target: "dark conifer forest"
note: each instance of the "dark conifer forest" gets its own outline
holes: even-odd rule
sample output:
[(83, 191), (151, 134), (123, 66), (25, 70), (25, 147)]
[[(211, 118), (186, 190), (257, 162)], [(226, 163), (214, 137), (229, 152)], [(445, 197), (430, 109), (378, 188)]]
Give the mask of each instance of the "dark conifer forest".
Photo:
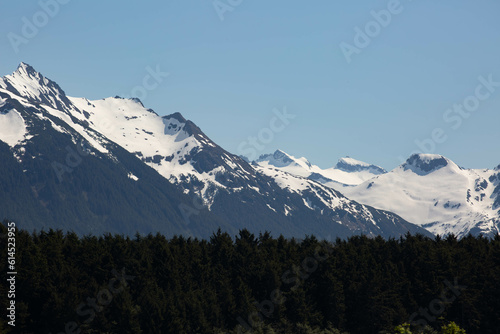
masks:
[[(459, 240), (453, 236), (432, 239), (417, 235), (396, 239), (371, 238), (358, 236), (343, 240), (320, 241), (313, 236), (301, 240), (272, 237), (268, 232), (256, 236), (243, 229), (235, 236), (217, 231), (208, 241), (179, 236), (168, 239), (161, 235), (136, 236), (132, 238), (118, 235), (84, 236), (52, 230), (32, 233), (16, 230), (16, 327), (8, 326), (5, 314), (0, 321), (0, 333), (352, 333), (463, 333), (459, 327), (469, 334), (500, 333), (500, 238), (466, 237)], [(7, 310), (7, 280), (6, 237), (0, 239), (2, 251), (0, 292), (2, 309)]]

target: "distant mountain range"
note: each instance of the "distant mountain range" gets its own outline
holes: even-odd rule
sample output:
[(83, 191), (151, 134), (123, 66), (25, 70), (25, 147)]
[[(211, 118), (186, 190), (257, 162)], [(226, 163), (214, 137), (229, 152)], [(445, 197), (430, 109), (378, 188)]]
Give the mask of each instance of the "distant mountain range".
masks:
[(296, 158), (278, 149), (274, 154), (261, 155), (255, 162), (261, 167), (266, 168), (276, 168), (294, 175), (301, 176), (321, 183), (338, 190), (342, 190), (345, 187), (357, 185), (378, 175), (388, 172), (381, 167), (365, 163), (349, 157), (339, 159), (335, 167), (327, 169), (322, 169), (316, 165), (312, 165), (306, 158)]
[(277, 151), (272, 155), (264, 155), (255, 162), (263, 169), (275, 169), (312, 179), (340, 191), (349, 198), (368, 205), (396, 213), (405, 219), (427, 229), (434, 234), (444, 235), (451, 233), (461, 237), (468, 234), (492, 236), (500, 232), (500, 165), (494, 169), (463, 169), (450, 160), (440, 155), (430, 154), (414, 154), (402, 165), (389, 172), (379, 167), (349, 158), (342, 158), (334, 168), (323, 170), (311, 164), (304, 158), (296, 158), (281, 151)]
[[(244, 227), (255, 233), (267, 231), (289, 237), (301, 237), (313, 234), (320, 238), (339, 237), (361, 234), (398, 237), (408, 232), (432, 236), (429, 231), (415, 224), (421, 225), (433, 232), (441, 232), (438, 223), (416, 218), (420, 207), (405, 211), (402, 196), (391, 194), (402, 190), (386, 189), (392, 193), (382, 195), (373, 191), (394, 181), (381, 182), (395, 173), (349, 158), (342, 158), (334, 168), (323, 170), (304, 159), (296, 159), (280, 151), (250, 163), (218, 146), (198, 127), (178, 113), (162, 117), (136, 99), (110, 98), (95, 101), (67, 96), (58, 85), (22, 62), (13, 74), (0, 78), (0, 156), (2, 163), (0, 178), (0, 217), (16, 220), (21, 228), (32, 229), (62, 228), (84, 234), (98, 234), (106, 232), (129, 234), (162, 232), (167, 235), (180, 234), (199, 237), (208, 237), (219, 228), (232, 233)], [(481, 181), (471, 191), (467, 203), (481, 204), (492, 219), (470, 228), (469, 232), (487, 231), (492, 233), (498, 226), (498, 212), (499, 170), (480, 173)], [(453, 188), (457, 183), (449, 183), (446, 192), (463, 190)], [(444, 211), (458, 204), (450, 199)], [(437, 205), (446, 205), (445, 197), (439, 197)], [(457, 219), (455, 226), (463, 225), (464, 220)], [(452, 224), (448, 214), (446, 224)], [(409, 163), (407, 170), (414, 173)], [(382, 199), (383, 205), (377, 201), (378, 196)], [(461, 213), (467, 204), (462, 203)]]

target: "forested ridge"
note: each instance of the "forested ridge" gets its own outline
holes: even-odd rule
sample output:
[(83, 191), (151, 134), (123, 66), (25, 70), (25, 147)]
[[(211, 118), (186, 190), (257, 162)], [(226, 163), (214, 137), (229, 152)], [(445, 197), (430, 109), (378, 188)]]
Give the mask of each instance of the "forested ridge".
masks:
[[(52, 230), (33, 233), (16, 231), (16, 327), (8, 326), (5, 315), (0, 319), (0, 333), (27, 333), (245, 333), (393, 333), (395, 326), (410, 322), (413, 334), (425, 325), (438, 329), (452, 320), (468, 333), (500, 333), (500, 238), (468, 237), (458, 240), (453, 236), (431, 239), (419, 235), (389, 240), (356, 236), (346, 240), (320, 241), (312, 236), (303, 240), (274, 238), (268, 233), (254, 235), (243, 229), (236, 237), (217, 231), (208, 241), (179, 236), (168, 239), (160, 234), (130, 237), (111, 235), (79, 237), (75, 234)], [(2, 252), (0, 293), (2, 310), (7, 309), (7, 283), (6, 238), (0, 238)]]

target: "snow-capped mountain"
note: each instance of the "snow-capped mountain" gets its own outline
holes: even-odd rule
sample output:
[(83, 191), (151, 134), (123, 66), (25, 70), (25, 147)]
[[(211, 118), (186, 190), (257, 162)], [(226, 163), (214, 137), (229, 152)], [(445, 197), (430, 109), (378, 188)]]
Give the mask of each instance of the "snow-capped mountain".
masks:
[(357, 185), (378, 175), (386, 173), (384, 169), (378, 166), (366, 163), (349, 157), (341, 158), (334, 168), (322, 169), (316, 165), (312, 165), (306, 158), (296, 158), (278, 149), (274, 154), (268, 154), (260, 156), (255, 162), (262, 168), (276, 168), (294, 175), (305, 177), (315, 181), (319, 182), (337, 190), (342, 191), (344, 187), (353, 186)]
[[(320, 237), (333, 236), (345, 236), (362, 233), (373, 235), (396, 236), (409, 232), (427, 234), (425, 230), (407, 222), (396, 215), (353, 202), (338, 192), (312, 180), (279, 172), (277, 178), (261, 167), (251, 165), (242, 159), (226, 151), (208, 138), (195, 124), (178, 113), (161, 117), (153, 111), (144, 107), (138, 99), (109, 98), (93, 101), (82, 98), (68, 97), (57, 84), (34, 70), (31, 66), (22, 63), (14, 74), (3, 77), (0, 81), (0, 144), (0, 151), (12, 174), (0, 180), (3, 185), (2, 196), (10, 201), (0, 203), (0, 211), (9, 218), (23, 218), (29, 222), (24, 226), (68, 228), (68, 224), (90, 224), (92, 229), (79, 225), (78, 231), (109, 231), (129, 234), (134, 229), (142, 231), (161, 231), (169, 234), (185, 232), (204, 237), (209, 236), (217, 225), (227, 230), (245, 228), (255, 232), (267, 230), (289, 236), (300, 236), (314, 234)], [(148, 222), (146, 227), (139, 228), (142, 221), (141, 214)], [(289, 180), (295, 186), (284, 186), (284, 180)], [(23, 205), (29, 205), (27, 212), (22, 212)]]
[(452, 233), (461, 237), (470, 233), (474, 235), (482, 234), (490, 236), (500, 232), (500, 172), (499, 167), (493, 170), (486, 169), (482, 170), (461, 168), (452, 161), (440, 155), (432, 154), (414, 154), (405, 163), (386, 174), (380, 175), (353, 188), (347, 188), (343, 191), (345, 195), (362, 203), (396, 213), (407, 220), (425, 228), (433, 233), (442, 235)]
[(230, 231), (232, 227), (208, 211), (198, 207), (198, 214), (190, 217), (190, 226), (185, 222), (184, 215), (178, 208), (192, 206), (192, 199), (134, 156), (98, 132), (89, 127), (83, 111), (78, 110), (56, 84), (35, 71), (29, 65), (21, 64), (14, 74), (0, 79), (0, 157), (2, 169), (0, 176), (0, 219), (6, 218), (15, 220), (20, 228), (39, 229), (57, 228), (74, 231), (82, 234), (107, 232), (133, 234), (137, 232), (145, 233), (160, 231), (169, 234), (189, 234), (192, 229), (201, 234), (208, 234), (219, 226)]

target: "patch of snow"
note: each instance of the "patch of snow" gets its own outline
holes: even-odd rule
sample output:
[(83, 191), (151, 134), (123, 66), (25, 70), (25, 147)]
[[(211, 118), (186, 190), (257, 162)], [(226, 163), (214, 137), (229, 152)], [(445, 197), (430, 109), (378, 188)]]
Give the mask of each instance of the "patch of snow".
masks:
[(129, 171), (128, 176), (129, 178), (135, 181), (138, 181), (139, 178), (132, 173), (130, 172)]
[(0, 140), (6, 143), (11, 147), (15, 146), (25, 139), (27, 133), (27, 129), (24, 120), (19, 112), (15, 109), (11, 109), (11, 110), (5, 113), (0, 113)]
[(266, 204), (268, 208), (274, 211), (274, 212), (278, 212), (268, 204)]

